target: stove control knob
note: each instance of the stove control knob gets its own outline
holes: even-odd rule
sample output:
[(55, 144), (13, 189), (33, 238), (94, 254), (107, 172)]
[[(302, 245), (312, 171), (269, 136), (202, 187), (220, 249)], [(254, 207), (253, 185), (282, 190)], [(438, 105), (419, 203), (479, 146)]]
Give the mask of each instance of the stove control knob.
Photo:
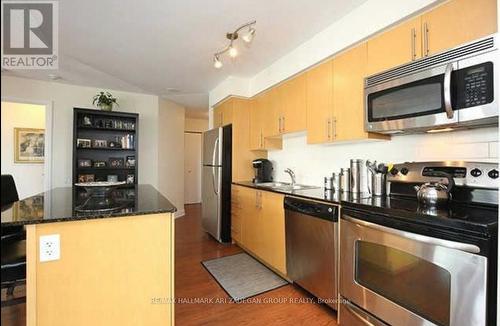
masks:
[(398, 174), (399, 172), (400, 171), (396, 168), (392, 168), (390, 171), (390, 173), (394, 176)]
[(407, 175), (409, 171), (408, 168), (404, 167), (403, 168), (402, 167), (400, 171), (403, 175)]
[(495, 169), (492, 170), (488, 172), (488, 176), (493, 179), (497, 179), (499, 176), (499, 171)]
[(471, 170), (470, 174), (474, 177), (478, 177), (482, 175), (482, 171), (476, 168), (472, 170)]

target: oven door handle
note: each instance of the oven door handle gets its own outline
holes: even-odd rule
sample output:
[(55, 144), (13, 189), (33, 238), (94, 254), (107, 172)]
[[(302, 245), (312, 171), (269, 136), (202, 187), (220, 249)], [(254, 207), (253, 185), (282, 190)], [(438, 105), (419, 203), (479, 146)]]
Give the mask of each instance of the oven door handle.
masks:
[(361, 226), (388, 233), (408, 239), (432, 245), (440, 246), (445, 247), (451, 249), (459, 250), (475, 254), (480, 253), (480, 249), (477, 245), (463, 243), (435, 238), (430, 237), (409, 232), (403, 231), (361, 220), (345, 215), (343, 215), (342, 218), (350, 222), (357, 224)]
[(454, 113), (451, 100), (451, 85), (451, 80), (453, 68), (453, 63), (448, 63), (448, 64), (445, 69), (444, 78), (444, 103), (446, 114), (448, 119), (452, 119), (454, 117)]
[(346, 302), (342, 304), (344, 304), (346, 309), (355, 317), (366, 326), (388, 326), (388, 325), (382, 322), (377, 320), (376, 323), (374, 320), (373, 322), (365, 318), (359, 308), (355, 307), (354, 305), (349, 302)]

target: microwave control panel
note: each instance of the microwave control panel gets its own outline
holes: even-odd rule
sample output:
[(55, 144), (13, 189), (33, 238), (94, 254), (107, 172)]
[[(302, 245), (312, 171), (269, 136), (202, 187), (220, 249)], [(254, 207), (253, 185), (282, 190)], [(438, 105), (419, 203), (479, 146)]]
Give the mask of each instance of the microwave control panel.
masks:
[(472, 107), (492, 103), (494, 94), (493, 85), (493, 62), (486, 62), (477, 65), (460, 69), (453, 73), (457, 92), (456, 93), (456, 103), (453, 105), (459, 109)]

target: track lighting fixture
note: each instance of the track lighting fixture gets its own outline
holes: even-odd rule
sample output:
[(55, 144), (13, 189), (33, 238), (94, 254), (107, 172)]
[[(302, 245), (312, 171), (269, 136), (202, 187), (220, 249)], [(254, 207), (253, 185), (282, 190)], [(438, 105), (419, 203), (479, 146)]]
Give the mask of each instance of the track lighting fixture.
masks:
[(256, 21), (253, 21), (245, 24), (239, 27), (232, 33), (227, 33), (226, 38), (230, 41), (228, 46), (227, 46), (222, 50), (214, 54), (214, 68), (220, 69), (223, 65), (221, 58), (221, 55), (227, 52), (231, 58), (235, 58), (238, 54), (238, 49), (234, 46), (234, 42), (238, 39), (240, 31), (248, 27), (248, 29), (242, 37), (243, 41), (247, 43), (251, 43), (255, 35), (256, 31), (255, 27)]

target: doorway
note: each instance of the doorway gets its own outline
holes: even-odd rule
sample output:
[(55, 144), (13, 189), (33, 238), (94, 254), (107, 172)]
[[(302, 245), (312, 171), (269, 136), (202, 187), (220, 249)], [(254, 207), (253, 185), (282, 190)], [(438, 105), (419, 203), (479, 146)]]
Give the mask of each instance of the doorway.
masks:
[(50, 113), (46, 104), (40, 104), (26, 103), (15, 101), (8, 101), (1, 99), (1, 174), (11, 174), (14, 178), (20, 200), (21, 199), (35, 195), (44, 191), (50, 189), (50, 155), (48, 155), (50, 150)]
[(202, 137), (202, 132), (184, 132), (185, 156), (184, 182), (185, 196), (185, 204), (201, 203), (201, 183)]

